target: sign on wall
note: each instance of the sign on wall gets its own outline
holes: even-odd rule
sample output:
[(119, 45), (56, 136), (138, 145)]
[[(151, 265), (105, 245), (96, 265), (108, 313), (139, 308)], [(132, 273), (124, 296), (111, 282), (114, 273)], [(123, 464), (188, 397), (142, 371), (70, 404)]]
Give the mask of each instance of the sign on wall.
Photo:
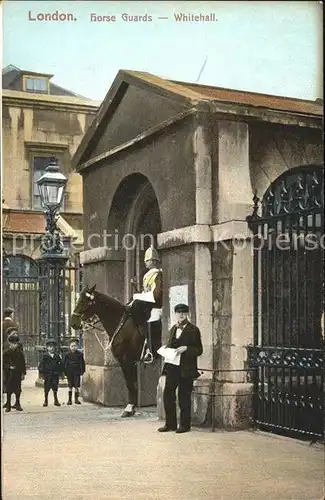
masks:
[(177, 304), (182, 303), (188, 305), (188, 286), (187, 284), (185, 285), (179, 285), (173, 286), (169, 288), (169, 304), (170, 312), (169, 323), (169, 327), (170, 327), (175, 323), (174, 308)]

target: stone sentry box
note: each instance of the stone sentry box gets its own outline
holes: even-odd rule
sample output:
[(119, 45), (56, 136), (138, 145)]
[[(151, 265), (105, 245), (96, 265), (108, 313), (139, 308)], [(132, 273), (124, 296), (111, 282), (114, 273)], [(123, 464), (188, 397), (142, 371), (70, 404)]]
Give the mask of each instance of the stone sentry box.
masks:
[[(316, 103), (170, 81), (143, 73), (120, 70), (100, 109), (98, 115), (87, 131), (72, 161), (73, 165), (83, 177), (84, 239), (86, 247), (82, 255), (87, 285), (97, 283), (97, 289), (126, 303), (131, 260), (137, 258), (124, 251), (105, 248), (101, 240), (93, 250), (87, 246), (88, 237), (95, 233), (100, 235), (108, 228), (123, 235), (130, 229), (135, 232), (141, 225), (141, 217), (154, 210), (159, 212), (160, 221), (154, 232), (164, 274), (163, 343), (166, 339), (170, 322), (169, 290), (176, 286), (187, 286), (191, 320), (200, 328), (204, 352), (198, 361), (200, 369), (218, 368), (216, 393), (225, 395), (215, 398), (216, 425), (228, 427), (241, 427), (247, 425), (250, 413), (251, 387), (246, 375), (246, 348), (253, 340), (253, 294), (251, 233), (245, 218), (252, 213), (254, 192), (261, 199), (271, 182), (285, 171), (298, 165), (323, 164), (322, 133), (322, 106)], [(125, 383), (113, 359), (105, 364), (103, 351), (87, 333), (85, 337), (85, 354), (87, 366), (83, 390), (87, 399), (109, 405), (125, 405)], [(211, 404), (209, 397), (193, 394), (193, 421), (202, 424), (208, 420)], [(149, 404), (155, 400), (154, 393), (157, 388), (157, 409), (159, 417), (163, 417), (162, 396), (163, 378), (156, 387), (148, 389)], [(201, 392), (211, 391), (211, 372), (205, 372), (197, 381)], [(136, 215), (139, 200), (143, 200), (141, 215)], [(152, 379), (158, 382), (160, 365)], [(149, 380), (148, 367), (144, 378)]]

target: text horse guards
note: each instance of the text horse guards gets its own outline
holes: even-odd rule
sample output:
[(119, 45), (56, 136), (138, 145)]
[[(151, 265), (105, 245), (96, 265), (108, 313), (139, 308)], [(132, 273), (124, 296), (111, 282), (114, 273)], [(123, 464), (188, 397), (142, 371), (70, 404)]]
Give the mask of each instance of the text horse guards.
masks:
[[(150, 333), (150, 324), (160, 323), (162, 302), (162, 270), (157, 267), (159, 260), (157, 251), (150, 246), (145, 253), (145, 262), (148, 270), (143, 279), (143, 285), (144, 289), (142, 293), (135, 293), (131, 303), (124, 305), (111, 297), (96, 291), (96, 285), (92, 287), (85, 287), (82, 291), (71, 318), (71, 328), (80, 329), (83, 323), (92, 329), (96, 330), (96, 324), (100, 322), (103, 326), (109, 338), (109, 342), (105, 348), (106, 352), (110, 348), (113, 355), (121, 366), (128, 390), (128, 403), (121, 417), (128, 417), (134, 415), (138, 396), (136, 363), (139, 361), (152, 362), (156, 353), (158, 346)], [(146, 333), (145, 323), (148, 322), (149, 337)]]
[(259, 201), (255, 196), (255, 208), (252, 216), (248, 217), (248, 223), (254, 235), (254, 345), (248, 348), (249, 367), (255, 369), (254, 387), (254, 419), (257, 426), (263, 429), (291, 435), (309, 436), (314, 440), (324, 437), (324, 245), (324, 169), (318, 166), (307, 166), (289, 170), (272, 183), (263, 197), (259, 214)]

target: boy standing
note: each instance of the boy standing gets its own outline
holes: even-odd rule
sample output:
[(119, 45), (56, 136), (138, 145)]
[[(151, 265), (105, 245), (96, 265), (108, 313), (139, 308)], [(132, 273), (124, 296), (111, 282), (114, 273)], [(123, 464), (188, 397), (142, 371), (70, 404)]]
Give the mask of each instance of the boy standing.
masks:
[(24, 380), (26, 373), (26, 365), (23, 351), (20, 347), (20, 339), (16, 327), (7, 328), (8, 337), (7, 338), (8, 346), (3, 353), (3, 368), (5, 375), (7, 400), (5, 404), (5, 412), (11, 412), (11, 398), (12, 394), (15, 394), (16, 400), (14, 407), (17, 411), (22, 411), (22, 408), (20, 404), (21, 386), (21, 381)]
[(39, 372), (39, 376), (44, 379), (44, 400), (43, 407), (48, 407), (48, 392), (52, 389), (54, 397), (54, 406), (61, 406), (57, 396), (58, 389), (59, 383), (59, 378), (62, 377), (64, 370), (63, 364), (61, 356), (57, 353), (55, 351), (56, 342), (52, 339), (48, 339), (46, 343), (47, 351), (43, 356), (39, 364), (38, 368)]
[(75, 390), (75, 404), (82, 404), (79, 400), (80, 377), (84, 374), (85, 370), (85, 364), (83, 354), (78, 348), (78, 339), (71, 339), (70, 344), (70, 349), (66, 354), (64, 360), (64, 370), (67, 377), (69, 390), (68, 396), (68, 400), (67, 404), (70, 405), (72, 404), (72, 393), (73, 387)]

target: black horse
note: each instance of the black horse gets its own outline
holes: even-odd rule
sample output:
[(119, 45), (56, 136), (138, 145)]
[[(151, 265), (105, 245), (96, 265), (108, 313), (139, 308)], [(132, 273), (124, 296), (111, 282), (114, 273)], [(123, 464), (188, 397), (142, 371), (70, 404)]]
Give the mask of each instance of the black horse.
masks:
[[(122, 414), (122, 417), (128, 417), (134, 415), (137, 402), (138, 393), (137, 388), (137, 375), (136, 364), (140, 359), (143, 353), (145, 337), (140, 331), (134, 319), (124, 304), (106, 295), (95, 290), (96, 285), (91, 288), (87, 287), (83, 289), (81, 293), (71, 318), (71, 327), (74, 329), (80, 329), (83, 321), (86, 321), (96, 315), (99, 319), (110, 339), (110, 345), (112, 353), (120, 365), (126, 382), (128, 393), (128, 404)], [(150, 315), (150, 310), (145, 313)], [(149, 309), (153, 306), (148, 305)]]

